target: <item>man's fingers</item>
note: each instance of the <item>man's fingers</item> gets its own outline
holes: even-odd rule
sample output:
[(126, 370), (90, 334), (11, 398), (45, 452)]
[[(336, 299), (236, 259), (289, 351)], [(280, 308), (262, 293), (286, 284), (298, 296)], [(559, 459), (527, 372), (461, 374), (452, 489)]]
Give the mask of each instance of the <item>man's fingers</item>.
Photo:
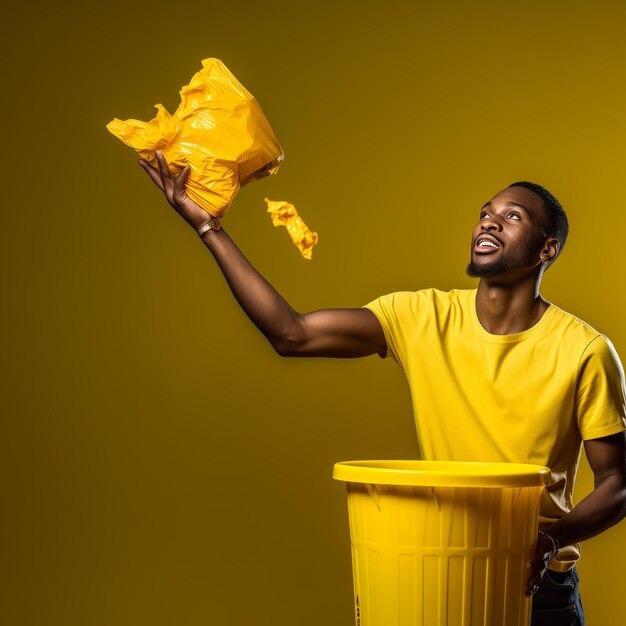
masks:
[(160, 149), (155, 152), (159, 167), (161, 176), (161, 180), (163, 181), (171, 177), (171, 175), (168, 164)]
[(529, 578), (526, 584), (526, 594), (527, 596), (535, 592), (539, 583), (541, 580), (541, 576), (534, 575)]
[(545, 572), (545, 564), (539, 564), (533, 565), (534, 561), (529, 561), (527, 565), (531, 570), (529, 577), (527, 580), (526, 585), (525, 593), (527, 597), (533, 594), (537, 591), (538, 586), (542, 579)]
[(139, 159), (139, 163), (149, 175), (153, 181), (165, 195), (169, 203), (180, 212), (178, 203), (184, 199), (185, 185), (189, 175), (190, 169), (189, 165), (185, 166), (177, 176), (172, 175), (166, 160), (161, 151), (159, 149), (155, 153), (159, 166), (158, 170), (143, 159)]
[(175, 187), (178, 192), (184, 191), (186, 182), (187, 182), (191, 168), (188, 163), (176, 177), (174, 180)]
[(140, 166), (145, 170), (152, 180), (159, 188), (162, 192), (164, 190), (160, 175), (158, 171), (143, 159), (140, 159), (139, 162)]
[(526, 597), (529, 597), (536, 593), (538, 589), (538, 585), (534, 585), (533, 587), (527, 589), (525, 593)]
[(527, 588), (531, 588), (538, 584), (541, 580), (541, 576), (534, 574), (527, 580)]

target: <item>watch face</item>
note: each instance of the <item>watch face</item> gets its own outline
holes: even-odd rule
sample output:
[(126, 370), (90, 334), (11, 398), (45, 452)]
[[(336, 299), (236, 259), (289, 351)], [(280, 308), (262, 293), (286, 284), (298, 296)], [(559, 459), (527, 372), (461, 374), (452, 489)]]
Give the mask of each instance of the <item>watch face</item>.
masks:
[(213, 218), (210, 222), (211, 228), (215, 230), (220, 230), (221, 228), (221, 226), (219, 221), (217, 218)]

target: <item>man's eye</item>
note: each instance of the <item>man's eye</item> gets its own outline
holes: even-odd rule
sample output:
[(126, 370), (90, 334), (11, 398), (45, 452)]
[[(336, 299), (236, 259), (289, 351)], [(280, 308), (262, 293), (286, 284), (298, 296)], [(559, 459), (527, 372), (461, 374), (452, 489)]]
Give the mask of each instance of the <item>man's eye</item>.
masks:
[(482, 219), (485, 215), (489, 215), (488, 214), (487, 212), (482, 212), (480, 215), (480, 219)]
[(520, 219), (520, 215), (517, 213), (515, 212), (513, 212), (509, 214), (509, 216), (517, 218), (518, 220)]

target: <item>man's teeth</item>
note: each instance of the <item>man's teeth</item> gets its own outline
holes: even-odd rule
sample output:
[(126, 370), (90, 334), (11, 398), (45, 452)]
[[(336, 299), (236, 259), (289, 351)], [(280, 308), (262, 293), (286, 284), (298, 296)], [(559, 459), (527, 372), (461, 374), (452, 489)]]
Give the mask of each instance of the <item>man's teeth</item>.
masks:
[(479, 243), (479, 247), (486, 247), (488, 246), (496, 248), (499, 247), (492, 242), (484, 240)]

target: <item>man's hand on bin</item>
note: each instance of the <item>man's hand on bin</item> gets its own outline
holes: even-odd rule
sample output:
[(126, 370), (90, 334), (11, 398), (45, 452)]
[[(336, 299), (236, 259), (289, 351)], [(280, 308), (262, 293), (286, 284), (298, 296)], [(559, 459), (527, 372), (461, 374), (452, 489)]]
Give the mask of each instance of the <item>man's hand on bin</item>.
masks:
[(152, 166), (144, 159), (139, 159), (139, 164), (148, 174), (152, 180), (163, 192), (168, 202), (186, 222), (196, 230), (211, 219), (211, 215), (189, 198), (185, 192), (185, 186), (190, 170), (189, 163), (175, 178), (171, 173), (167, 162), (161, 151), (157, 149), (155, 153), (159, 166), (158, 170)]
[(525, 593), (527, 597), (531, 596), (536, 590), (546, 570), (548, 565), (554, 556), (553, 545), (552, 541), (544, 534), (539, 534), (534, 553), (532, 557), (527, 563), (527, 568), (531, 570), (527, 583)]

